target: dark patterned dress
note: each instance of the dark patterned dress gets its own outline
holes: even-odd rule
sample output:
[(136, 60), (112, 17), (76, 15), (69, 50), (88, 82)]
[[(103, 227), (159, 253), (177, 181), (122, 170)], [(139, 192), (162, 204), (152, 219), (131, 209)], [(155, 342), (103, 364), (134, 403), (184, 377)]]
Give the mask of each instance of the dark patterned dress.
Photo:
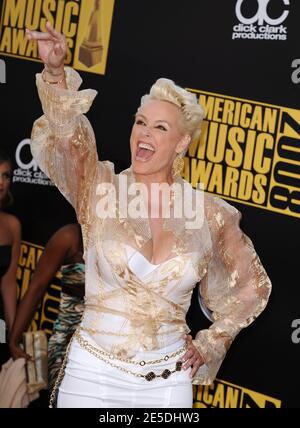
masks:
[(62, 276), (61, 280), (62, 288), (61, 297), (58, 316), (54, 324), (52, 336), (50, 338), (48, 344), (48, 373), (49, 389), (51, 390), (53, 387), (64, 357), (66, 349), (70, 339), (81, 319), (83, 313), (84, 299), (85, 264), (81, 263), (75, 263), (62, 266), (61, 270)]

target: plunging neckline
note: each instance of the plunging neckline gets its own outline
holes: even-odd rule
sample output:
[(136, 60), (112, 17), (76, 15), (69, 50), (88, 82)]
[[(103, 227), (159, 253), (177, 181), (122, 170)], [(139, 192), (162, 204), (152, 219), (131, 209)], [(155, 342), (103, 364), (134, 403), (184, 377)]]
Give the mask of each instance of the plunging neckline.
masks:
[(126, 247), (132, 251), (132, 256), (131, 254), (130, 258), (136, 253), (141, 257), (150, 265), (154, 268), (156, 268), (168, 262), (178, 258), (179, 256), (177, 255), (168, 259), (165, 260), (157, 264), (155, 264), (149, 261), (141, 252), (137, 250), (133, 247), (127, 244), (125, 244), (125, 248)]
[(127, 257), (129, 270), (130, 269), (138, 278), (142, 279), (146, 277), (152, 273), (161, 266), (162, 266), (168, 262), (173, 261), (178, 259), (179, 257), (178, 255), (168, 259), (158, 264), (154, 264), (149, 261), (144, 255), (133, 247), (129, 245), (125, 244), (125, 249)]

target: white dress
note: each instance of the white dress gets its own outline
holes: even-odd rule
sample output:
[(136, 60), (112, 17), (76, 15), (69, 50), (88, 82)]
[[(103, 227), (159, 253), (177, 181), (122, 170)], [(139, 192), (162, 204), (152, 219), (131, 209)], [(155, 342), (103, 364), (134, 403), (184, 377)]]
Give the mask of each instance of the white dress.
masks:
[[(189, 376), (191, 368), (174, 373), (167, 379), (157, 379), (153, 382), (149, 382), (142, 378), (138, 378), (112, 367), (97, 358), (81, 347), (75, 339), (72, 343), (64, 378), (60, 387), (57, 403), (57, 407), (68, 408), (158, 408), (191, 408), (193, 403), (192, 388), (192, 380)], [(149, 277), (158, 266), (151, 263), (141, 254), (129, 246), (126, 246), (130, 269), (141, 279)], [(177, 350), (184, 345), (184, 339), (179, 339), (173, 344), (156, 351), (145, 353), (142, 348), (135, 356), (135, 360), (145, 360), (145, 355), (148, 360), (158, 359)], [(180, 356), (176, 356), (155, 366), (155, 371), (160, 373), (164, 370), (173, 368)], [(99, 346), (86, 333), (82, 333), (82, 337), (86, 339), (96, 347)], [(121, 367), (132, 369), (131, 364), (121, 363)], [(146, 372), (140, 368), (140, 372)], [(192, 274), (191, 280), (195, 279)]]

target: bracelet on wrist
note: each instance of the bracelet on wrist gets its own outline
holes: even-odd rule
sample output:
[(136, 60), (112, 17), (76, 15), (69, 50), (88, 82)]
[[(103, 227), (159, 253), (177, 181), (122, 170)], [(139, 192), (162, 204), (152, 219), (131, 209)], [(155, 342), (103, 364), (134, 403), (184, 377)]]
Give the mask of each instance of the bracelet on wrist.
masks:
[(62, 69), (63, 70), (57, 73), (54, 73), (46, 64), (45, 67), (44, 67), (47, 73), (52, 76), (56, 77), (61, 76), (64, 72), (64, 68)]
[[(44, 68), (44, 70), (42, 72), (42, 78), (43, 82), (47, 84), (54, 85), (61, 84), (66, 78), (66, 74), (64, 70), (63, 73), (61, 73), (57, 75), (54, 76), (57, 77), (61, 77), (61, 79), (53, 81), (48, 81), (45, 77), (45, 71), (48, 72), (46, 68)], [(50, 72), (49, 74), (51, 74)]]

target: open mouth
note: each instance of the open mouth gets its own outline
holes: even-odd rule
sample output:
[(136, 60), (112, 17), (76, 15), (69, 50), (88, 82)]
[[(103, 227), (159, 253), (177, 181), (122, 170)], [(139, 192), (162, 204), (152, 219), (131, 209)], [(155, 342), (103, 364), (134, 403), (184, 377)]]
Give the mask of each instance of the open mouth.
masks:
[(155, 152), (155, 149), (153, 145), (149, 143), (139, 142), (137, 147), (136, 156), (136, 160), (140, 161), (145, 162), (151, 159)]

